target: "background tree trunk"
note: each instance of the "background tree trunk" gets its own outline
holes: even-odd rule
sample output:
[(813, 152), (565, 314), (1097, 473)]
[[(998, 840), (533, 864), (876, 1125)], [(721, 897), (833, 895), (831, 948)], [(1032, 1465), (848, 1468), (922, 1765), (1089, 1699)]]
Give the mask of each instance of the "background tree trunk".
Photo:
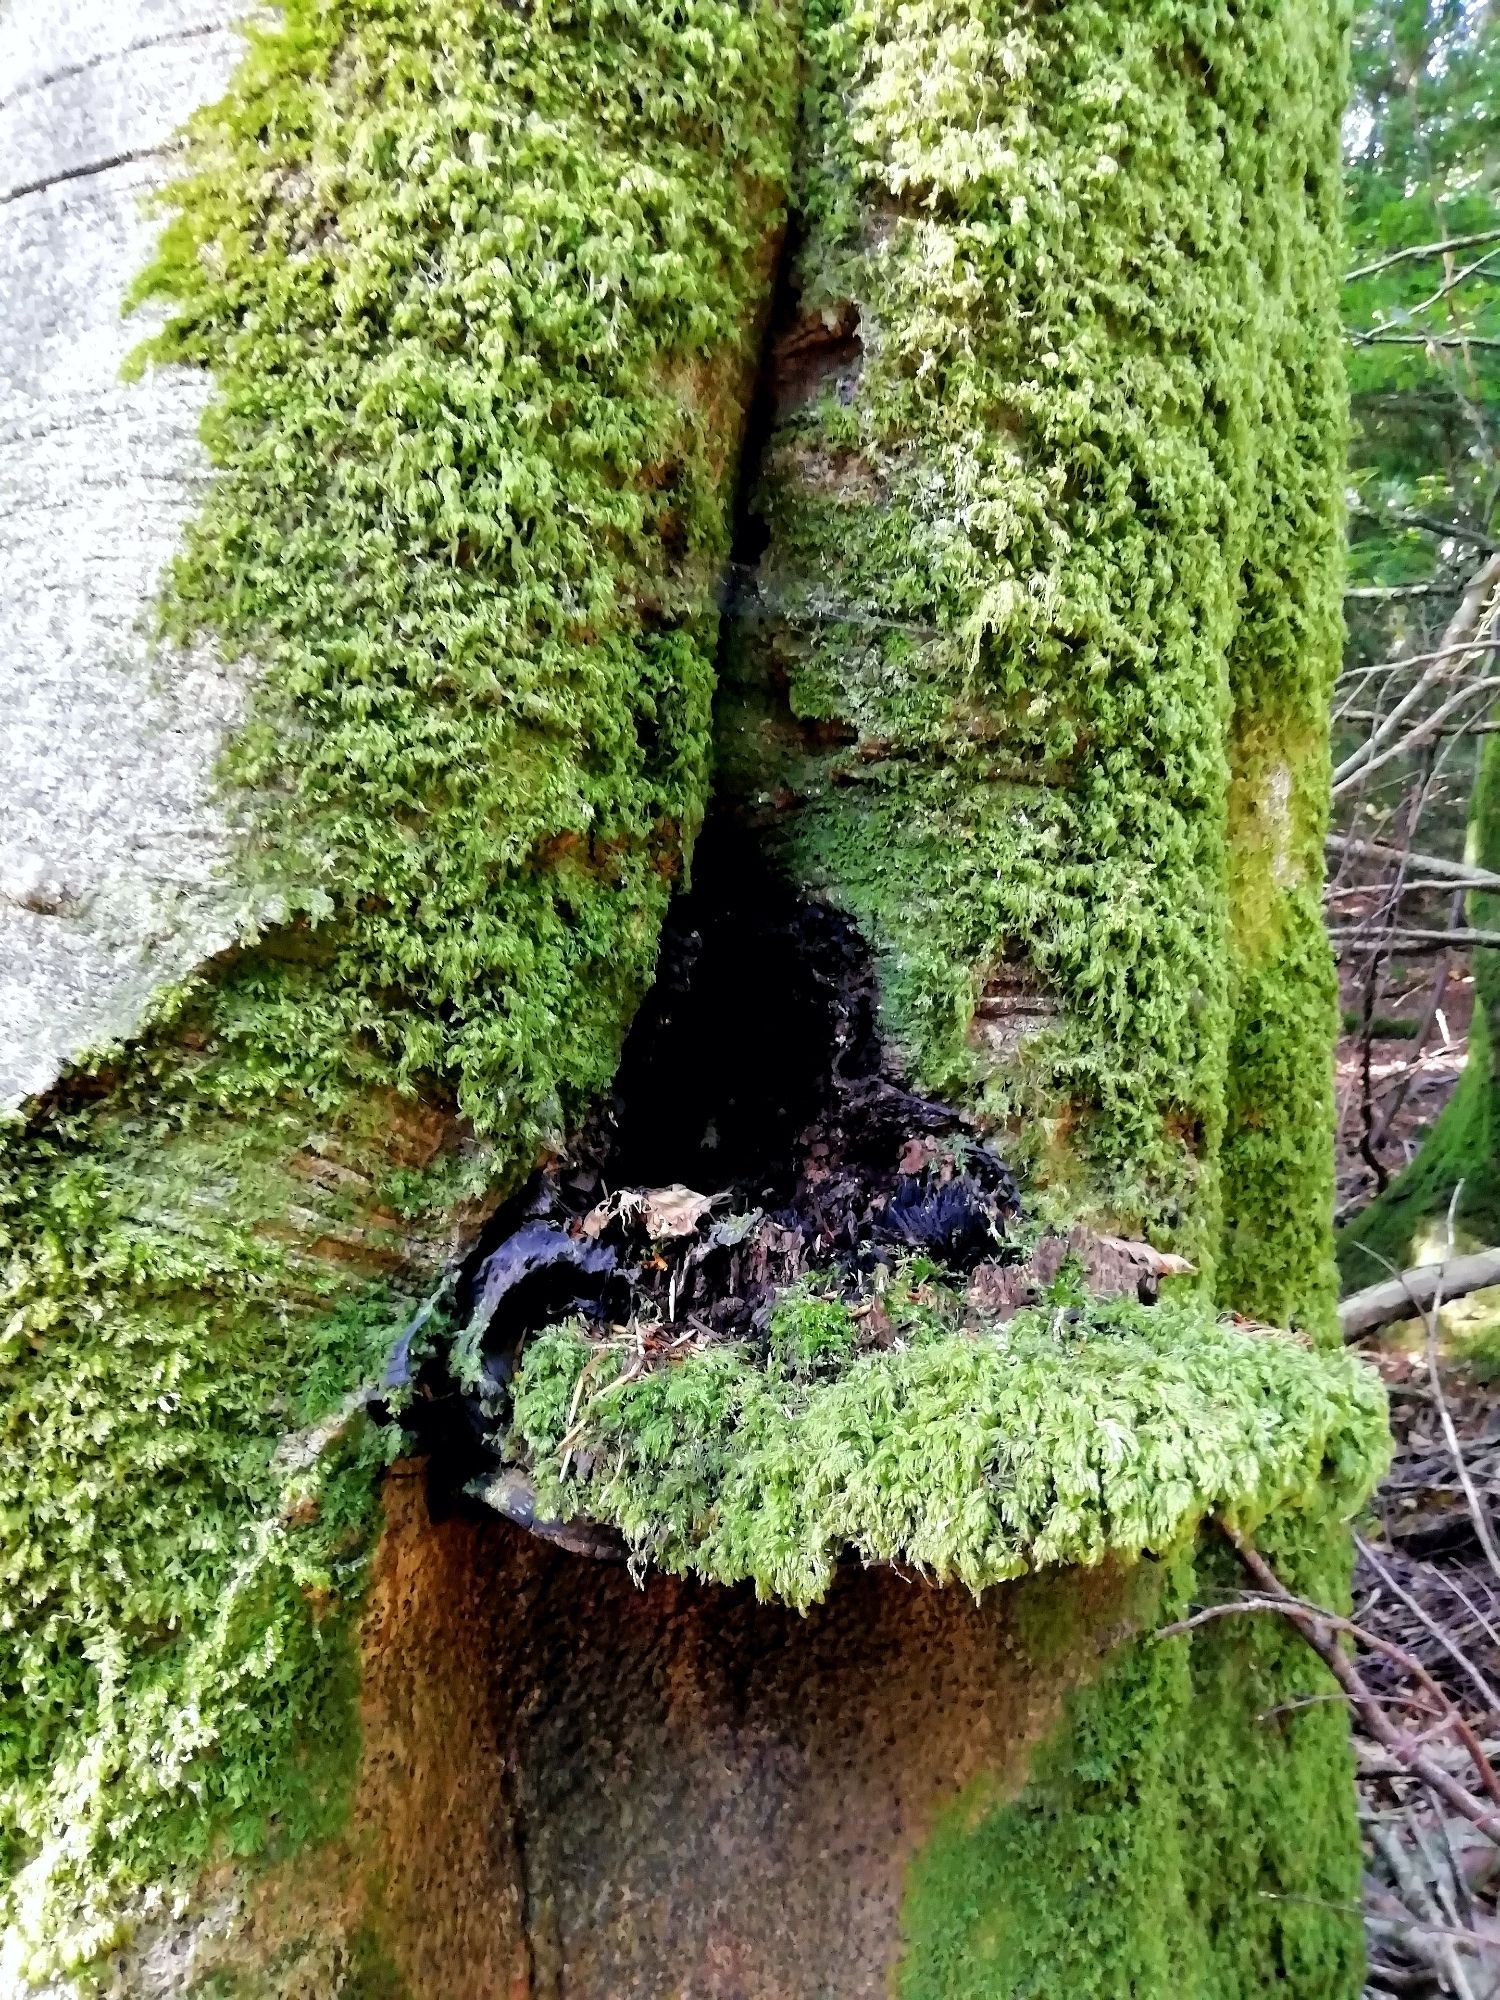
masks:
[[(1454, 1222), (1464, 1247), (1489, 1248), (1500, 1242), (1500, 1079), (1496, 1075), (1497, 1009), (1500, 1005), (1500, 968), (1495, 951), (1480, 949), (1473, 954), (1475, 1002), (1465, 1066), (1457, 1087), (1408, 1168), (1340, 1234), (1340, 1262), (1351, 1290), (1376, 1281), (1383, 1258), (1400, 1270), (1444, 1253), (1448, 1210), (1462, 1182)], [(1500, 762), (1493, 737), (1485, 739), (1471, 805), (1468, 857), (1476, 867), (1493, 869), (1500, 865)], [(1500, 916), (1500, 902), (1486, 890), (1468, 892), (1469, 920), (1475, 929), (1493, 931)]]
[[(142, 295), (168, 308), (150, 362), (213, 370), (204, 440), (214, 472), (162, 588), (163, 641), (246, 662), (244, 714), (188, 760), (248, 927), (182, 991), (141, 998), (192, 954), (164, 944), (120, 1004), (17, 1051), (25, 1111), (8, 1143), (3, 1499), (11, 1717), (1, 1793), (12, 1983), (58, 1981), (113, 1951), (122, 1991), (563, 1995), (1349, 1994), (1359, 1990), (1358, 1858), (1343, 1715), (1324, 1703), (1261, 1719), (1311, 1684), (1304, 1654), (1271, 1627), (1154, 1643), (1149, 1628), (1234, 1578), (1202, 1518), (1234, 1512), (1303, 1589), (1343, 1592), (1344, 1522), (1380, 1458), (1380, 1412), (1343, 1353), (1214, 1323), (1213, 1298), (1329, 1335), (1330, 979), (1315, 917), (1338, 581), (1334, 196), (1343, 53), (1338, 7), (1008, 9), (591, 5), (542, 16), (474, 1), (292, 4), (195, 124)], [(682, 1397), (644, 1520), (611, 1501), (610, 1452), (527, 1431), (537, 1487), (688, 1574), (635, 1582), (463, 1506), (443, 1519), (405, 1464), (367, 1413), (387, 1351), (417, 1301), (607, 1091), (707, 802), (715, 678), (720, 849), (753, 858), (717, 874), (705, 843), (696, 895), (733, 897), (765, 866), (871, 964), (881, 1085), (1002, 1146), (1055, 1244), (1144, 1235), (1196, 1264), (1165, 1306), (1098, 1309), (1069, 1275), (1010, 1333), (983, 1292), (904, 1265), (888, 1326), (848, 1372), (871, 1396), (813, 1468), (836, 1501), (840, 1548), (796, 1546), (798, 1464), (694, 1390), (752, 1362), (712, 1342), (637, 1391)], [(50, 578), (108, 701), (137, 726), (139, 670), (83, 568)], [(752, 1047), (688, 1052), (773, 1087), (785, 1025), (771, 967), (745, 964)], [(758, 1448), (746, 1526), (695, 1482)], [(793, 1522), (781, 1605), (753, 1551), (768, 1519)], [(937, 1318), (961, 1386), (903, 1374)], [(557, 1337), (523, 1355), (515, 1406), (540, 1411)], [(46, 233), (58, 189), (19, 179), (14, 209)], [(927, 1483), (909, 1509), (891, 1483), (897, 1433)], [(106, 71), (27, 72), (41, 105)], [(34, 1020), (52, 1000), (29, 948), (16, 973)], [(983, 1403), (1013, 1362), (1039, 1400)], [(666, 1064), (661, 1128), (697, 1087)], [(563, 1428), (602, 1421), (578, 1373)], [(15, 575), (49, 569), (34, 537)]]

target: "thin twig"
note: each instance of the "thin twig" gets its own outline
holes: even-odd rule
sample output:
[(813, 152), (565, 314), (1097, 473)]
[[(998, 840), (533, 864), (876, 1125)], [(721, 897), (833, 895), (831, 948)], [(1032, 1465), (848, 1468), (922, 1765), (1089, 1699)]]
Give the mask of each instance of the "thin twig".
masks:
[[(1443, 1299), (1443, 1268), (1440, 1264), (1430, 1304), (1426, 1309), (1418, 1308), (1424, 1319), (1429, 1380), (1442, 1429), (1479, 1541), (1496, 1579), (1500, 1582), (1500, 1550), (1496, 1546), (1486, 1511), (1472, 1480), (1442, 1384), (1438, 1347), (1439, 1317)], [(1452, 1191), (1447, 1214), (1447, 1248), (1451, 1259), (1455, 1246), (1455, 1219), (1464, 1184), (1461, 1178)]]
[(1386, 1717), (1351, 1659), (1342, 1650), (1335, 1635), (1342, 1631), (1398, 1662), (1449, 1714), (1491, 1799), (1500, 1796), (1500, 1786), (1473, 1730), (1423, 1666), (1408, 1653), (1345, 1619), (1304, 1602), (1288, 1592), (1253, 1545), (1222, 1520), (1217, 1523), (1265, 1594), (1211, 1607), (1159, 1630), (1159, 1638), (1188, 1632), (1219, 1617), (1260, 1613), (1286, 1616), (1349, 1696), (1367, 1732), (1401, 1764), (1494, 1843), (1500, 1846), (1500, 1813), (1476, 1798)]
[(1500, 1715), (1500, 1698), (1479, 1669), (1453, 1639), (1403, 1586), (1364, 1539), (1356, 1534), (1355, 1546), (1392, 1592), (1416, 1618), (1470, 1679), (1492, 1715)]
[(1500, 227), (1477, 232), (1449, 237), (1441, 241), (1402, 248), (1346, 274), (1345, 283), (1352, 283), (1379, 274), (1405, 261), (1429, 261), (1457, 250), (1477, 247), (1500, 240)]
[(1500, 873), (1435, 856), (1406, 852), (1390, 844), (1331, 833), (1325, 837), (1325, 847), (1332, 853), (1370, 859), (1393, 865), (1403, 862), (1433, 877), (1445, 879), (1462, 886), (1500, 891)]

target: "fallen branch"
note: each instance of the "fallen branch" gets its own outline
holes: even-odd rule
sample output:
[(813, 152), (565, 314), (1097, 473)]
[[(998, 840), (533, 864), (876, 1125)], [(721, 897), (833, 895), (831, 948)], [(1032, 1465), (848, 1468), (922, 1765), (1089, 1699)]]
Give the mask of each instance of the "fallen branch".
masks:
[(1500, 874), (1461, 862), (1423, 854), (1408, 853), (1385, 843), (1329, 833), (1325, 839), (1325, 848), (1334, 854), (1358, 856), (1395, 865), (1403, 862), (1422, 871), (1427, 875), (1455, 883), (1464, 887), (1500, 891)]
[(1416, 1268), (1352, 1294), (1339, 1305), (1340, 1328), (1345, 1342), (1355, 1341), (1392, 1322), (1418, 1316), (1429, 1309), (1436, 1298), (1449, 1302), (1500, 1282), (1500, 1249), (1489, 1249)]
[(1500, 931), (1459, 928), (1440, 930), (1404, 927), (1387, 931), (1374, 931), (1368, 925), (1344, 928), (1330, 932), (1331, 942), (1340, 950), (1357, 947), (1388, 954), (1395, 951), (1411, 954), (1419, 954), (1446, 947), (1491, 950), (1500, 949)]
[(1351, 344), (1362, 347), (1378, 345), (1415, 346), (1443, 350), (1477, 348), (1487, 350), (1500, 348), (1500, 339), (1482, 336), (1413, 334), (1382, 330), (1364, 332), (1353, 328), (1345, 330)]

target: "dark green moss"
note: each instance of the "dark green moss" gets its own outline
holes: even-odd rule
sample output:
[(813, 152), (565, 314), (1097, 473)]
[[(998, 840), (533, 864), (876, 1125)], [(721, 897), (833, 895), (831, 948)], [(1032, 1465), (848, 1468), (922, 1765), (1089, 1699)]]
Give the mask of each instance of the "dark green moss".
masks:
[(1290, 1317), (1334, 1339), (1332, 1045), (1336, 1029), (1336, 984), (1320, 908), (1328, 798), (1328, 708), (1342, 649), (1343, 494), (1347, 415), (1339, 305), (1343, 260), (1339, 164), (1330, 133), (1344, 101), (1349, 7), (1339, 0), (1320, 7), (1266, 10), (1250, 27), (1248, 55), (1276, 68), (1283, 94), (1272, 119), (1236, 121), (1239, 171), (1281, 188), (1278, 201), (1245, 204), (1243, 252), (1258, 286), (1258, 314), (1245, 337), (1256, 415), (1248, 471), (1239, 619), (1228, 657), (1231, 700), (1229, 836), (1232, 1026), (1227, 1058), (1227, 1120), (1222, 1157), (1225, 1236), (1219, 1298), (1279, 1324)]
[(1323, 1338), (1335, 1335), (1336, 1272), (1330, 1254), (1333, 1198), (1330, 1136), (1334, 1120), (1331, 1029), (1337, 999), (1336, 982), (1318, 895), (1309, 887), (1284, 893), (1276, 947), (1236, 955), (1236, 1026), (1229, 1053), (1229, 1126), (1223, 1159), (1225, 1220), (1218, 1294), (1228, 1303), (1278, 1324), (1294, 1322)]
[[(1355, 2000), (1364, 1976), (1358, 1841), (1347, 1730), (1339, 1708), (1321, 1703), (1278, 1716), (1267, 1712), (1324, 1688), (1327, 1678), (1301, 1640), (1283, 1624), (1250, 1620), (1167, 1641), (1136, 1639), (1071, 1699), (1063, 1726), (1036, 1754), (1024, 1792), (1005, 1802), (976, 1789), (952, 1807), (919, 1852), (909, 1874), (901, 2000), (1142, 2000), (1257, 2000), (1274, 1991), (1303, 2000)], [(1283, 1573), (1299, 1587), (1336, 1605), (1347, 1593), (1344, 1532), (1317, 1512), (1280, 1517), (1262, 1535)], [(1225, 1553), (1206, 1545), (1182, 1551), (1142, 1580), (1141, 1607), (1147, 1627), (1237, 1587)]]

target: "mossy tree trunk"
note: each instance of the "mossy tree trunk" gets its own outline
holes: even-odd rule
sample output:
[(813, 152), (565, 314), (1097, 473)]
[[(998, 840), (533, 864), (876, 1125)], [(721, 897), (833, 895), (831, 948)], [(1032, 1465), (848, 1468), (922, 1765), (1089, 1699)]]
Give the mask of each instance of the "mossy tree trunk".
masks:
[(937, 5), (902, 15), (812, 11), (813, 78), (794, 259), (796, 314), (775, 349), (777, 406), (757, 501), (766, 539), (755, 615), (735, 641), (719, 731), (726, 788), (750, 804), (798, 875), (852, 910), (881, 954), (886, 1021), (923, 1083), (984, 1104), (1062, 1215), (1152, 1233), (1197, 1257), (1227, 1304), (1328, 1332), (1330, 1308), (1332, 968), (1318, 908), (1327, 783), (1326, 708), (1340, 642), (1342, 383), (1334, 313), (1343, 20), (1336, 10), (1264, 9), (1211, 34), (1172, 8), (1031, 12), (963, 26)]
[[(1268, 1731), (1256, 1718), (1316, 1680), (1295, 1642), (1267, 1628), (1160, 1646), (1138, 1634), (1229, 1574), (1198, 1522), (1231, 1506), (1307, 1590), (1342, 1590), (1342, 1520), (1379, 1458), (1378, 1411), (1341, 1358), (1215, 1326), (1214, 1303), (1330, 1334), (1332, 973), (1316, 915), (1329, 685), (1338, 636), (1337, 147), (1345, 22), (1339, 4), (1022, 6), (597, 1), (528, 11), (471, 0), (290, 0), (191, 133), (141, 295), (168, 312), (145, 355), (148, 385), (208, 370), (210, 484), (162, 588), (158, 659), (229, 662), (247, 691), (214, 792), (240, 928), (187, 983), (169, 952), (97, 1057), (73, 1034), (6, 1137), (3, 1491), (7, 1724), (0, 1795), (10, 1976), (42, 1984), (114, 1951), (125, 1990), (440, 1996), (1158, 1994), (1351, 1996), (1359, 1990), (1358, 1861), (1343, 1721), (1321, 1704)], [(1034, 1216), (1153, 1240), (1194, 1260), (1159, 1371), (1137, 1322), (1104, 1326), (1076, 1426), (1025, 1497), (966, 1405), (931, 1447), (956, 1502), (1007, 1556), (969, 1579), (1048, 1570), (982, 1596), (849, 1567), (769, 1607), (711, 1583), (593, 1568), (496, 1521), (431, 1518), (390, 1444), (362, 1415), (394, 1332), (485, 1217), (606, 1091), (711, 794), (797, 885), (852, 917), (873, 953), (890, 1064), (985, 1131), (1025, 1172)], [(840, 1436), (828, 1477), (878, 1489), (875, 1423)], [(942, 1579), (945, 1517), (895, 1540)], [(1009, 1365), (1003, 1343), (965, 1323), (979, 1372)], [(1057, 1327), (1016, 1366), (1058, 1372)], [(696, 1445), (664, 1472), (691, 1499)]]

